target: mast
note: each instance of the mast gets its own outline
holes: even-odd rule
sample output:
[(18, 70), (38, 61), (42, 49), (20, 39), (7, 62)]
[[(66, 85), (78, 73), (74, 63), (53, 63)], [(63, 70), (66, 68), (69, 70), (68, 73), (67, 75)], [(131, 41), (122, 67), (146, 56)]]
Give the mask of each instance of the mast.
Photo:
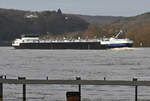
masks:
[(121, 34), (123, 34), (123, 30), (118, 31), (120, 32), (115, 36), (115, 38), (119, 38), (117, 37)]

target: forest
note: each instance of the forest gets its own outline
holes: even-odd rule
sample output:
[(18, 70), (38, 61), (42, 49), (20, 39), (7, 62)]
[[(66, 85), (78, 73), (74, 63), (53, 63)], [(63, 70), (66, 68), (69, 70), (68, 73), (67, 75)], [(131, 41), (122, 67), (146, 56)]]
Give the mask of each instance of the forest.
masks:
[(0, 9), (0, 39), (1, 43), (5, 44), (6, 42), (10, 43), (16, 38), (20, 37), (20, 35), (25, 34), (38, 34), (42, 36), (44, 38), (64, 38), (62, 37), (69, 38), (79, 38), (77, 37), (84, 38), (95, 38), (110, 37), (115, 35), (121, 30), (123, 30), (125, 34), (121, 35), (120, 38), (128, 38), (134, 41), (134, 46), (137, 47), (150, 47), (150, 13), (145, 13), (143, 14), (130, 17), (123, 17), (103, 16), (93, 16), (69, 14), (65, 14), (59, 9), (56, 11), (44, 11), (38, 12), (26, 11), (10, 9)]
[(88, 28), (88, 23), (84, 20), (76, 16), (69, 15), (65, 14), (62, 13), (60, 9), (59, 9), (56, 11), (48, 11), (36, 12), (26, 11), (7, 9), (0, 9), (0, 41), (9, 41), (13, 40), (17, 37), (18, 37), (22, 34), (38, 34), (40, 35), (50, 33), (56, 34), (60, 34), (69, 32), (80, 31), (84, 30)]

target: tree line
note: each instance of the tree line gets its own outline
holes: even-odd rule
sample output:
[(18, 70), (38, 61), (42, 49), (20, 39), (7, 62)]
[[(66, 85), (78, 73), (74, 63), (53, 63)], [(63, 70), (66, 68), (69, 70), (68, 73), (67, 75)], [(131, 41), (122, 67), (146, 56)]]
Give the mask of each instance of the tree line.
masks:
[(26, 11), (16, 10), (0, 9), (0, 41), (9, 41), (13, 40), (17, 37), (18, 37), (22, 34), (38, 34), (40, 35), (49, 33), (58, 34), (66, 33), (70, 32), (79, 31), (87, 29), (88, 25), (88, 23), (84, 20), (78, 17), (70, 15), (64, 14), (62, 13), (61, 9), (59, 9), (56, 11), (48, 11), (36, 12)]
[[(109, 22), (104, 22), (100, 24), (96, 23), (97, 24), (91, 23), (87, 21), (87, 16), (85, 17), (82, 16), (82, 19), (81, 17), (77, 15), (65, 14), (62, 13), (61, 8), (56, 11), (48, 11), (36, 12), (26, 11), (16, 10), (0, 9), (0, 41), (6, 42), (7, 41), (11, 42), (13, 40), (18, 37), (22, 34), (37, 34), (41, 35), (41, 37), (46, 39), (51, 38), (79, 38), (77, 37), (84, 38), (94, 38), (111, 37), (115, 35), (122, 29), (125, 33), (126, 34), (121, 35), (120, 38), (128, 38), (134, 41), (134, 46), (139, 47), (150, 47), (150, 13), (147, 13), (131, 17), (118, 17), (120, 18), (114, 17), (106, 17), (112, 19)], [(93, 21), (96, 22), (96, 20), (101, 19), (101, 21), (104, 17), (97, 17), (95, 18), (97, 19)], [(88, 19), (92, 19), (92, 17), (88, 17)], [(107, 20), (105, 17), (105, 20), (106, 21)]]

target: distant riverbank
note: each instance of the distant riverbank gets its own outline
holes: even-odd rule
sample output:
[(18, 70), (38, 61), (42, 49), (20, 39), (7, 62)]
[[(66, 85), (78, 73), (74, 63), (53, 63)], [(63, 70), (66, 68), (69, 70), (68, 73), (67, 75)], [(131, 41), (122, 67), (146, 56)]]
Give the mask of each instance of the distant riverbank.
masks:
[(11, 46), (11, 43), (13, 42), (5, 41), (0, 41), (0, 46)]

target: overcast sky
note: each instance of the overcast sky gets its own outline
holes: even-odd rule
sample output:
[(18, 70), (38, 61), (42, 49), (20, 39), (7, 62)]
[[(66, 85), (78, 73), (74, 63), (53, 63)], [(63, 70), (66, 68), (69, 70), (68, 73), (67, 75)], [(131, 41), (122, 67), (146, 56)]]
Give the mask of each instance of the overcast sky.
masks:
[(150, 12), (150, 0), (0, 0), (0, 8), (9, 8), (25, 10), (39, 11), (48, 10), (56, 10), (59, 8), (61, 9), (63, 13), (80, 14), (90, 15), (94, 15), (119, 16), (133, 16), (147, 12)]

